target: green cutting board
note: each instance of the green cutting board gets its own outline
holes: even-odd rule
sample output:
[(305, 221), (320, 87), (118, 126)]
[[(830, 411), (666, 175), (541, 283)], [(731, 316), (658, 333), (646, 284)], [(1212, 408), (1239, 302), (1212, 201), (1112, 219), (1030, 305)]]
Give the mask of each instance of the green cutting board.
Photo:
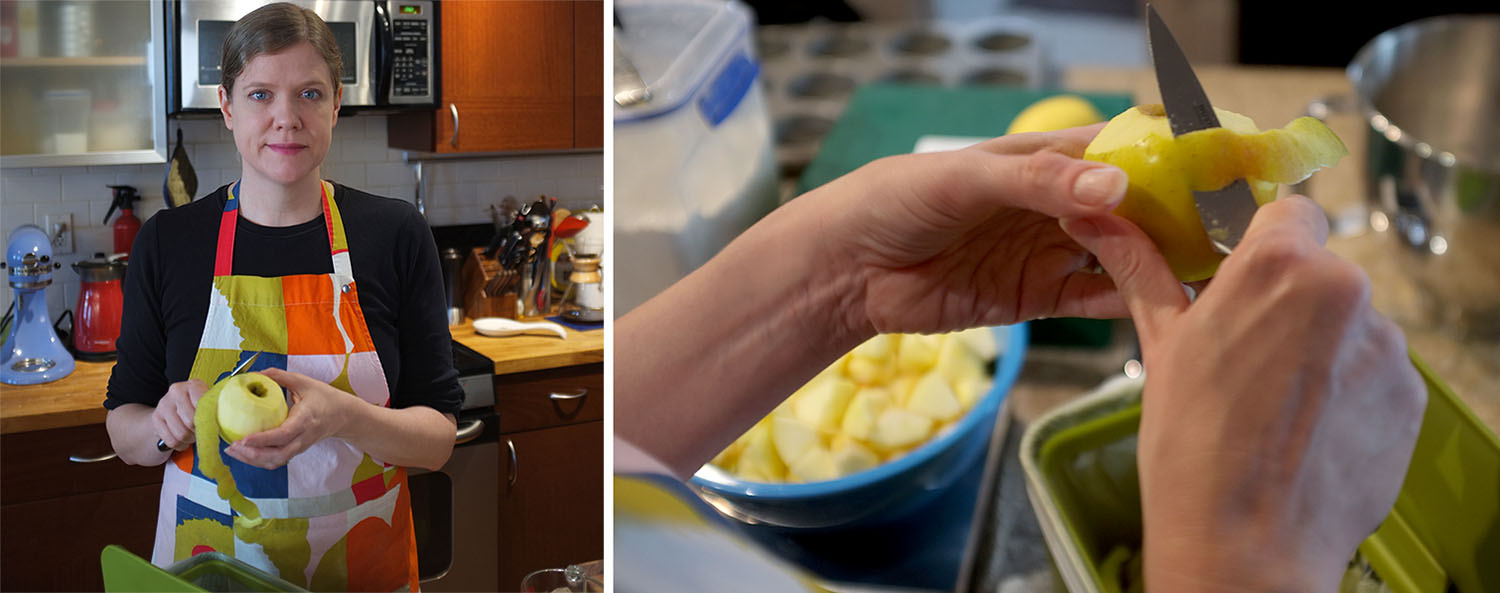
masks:
[[(910, 85), (870, 85), (857, 91), (834, 127), (826, 137), (818, 154), (805, 170), (799, 182), (799, 194), (824, 184), (878, 158), (912, 152), (919, 137), (927, 135), (990, 137), (1003, 135), (1016, 115), (1035, 102), (1067, 91), (1014, 89), (986, 87), (951, 88)], [(1032, 327), (1031, 340), (1033, 344), (1103, 349), (1110, 343), (1112, 326), (1108, 321), (1064, 318), (1037, 320)], [(1124, 94), (1071, 93), (1089, 100), (1109, 119), (1133, 106), (1132, 96)]]
[[(804, 171), (799, 183), (799, 193), (824, 184), (878, 158), (912, 152), (918, 138), (927, 135), (990, 137), (1003, 135), (1014, 117), (1035, 101), (1067, 91), (972, 87), (951, 88), (913, 85), (871, 85), (857, 89), (838, 121), (825, 138), (817, 155)], [(1130, 95), (1074, 93), (1091, 101), (1108, 119), (1134, 105)]]

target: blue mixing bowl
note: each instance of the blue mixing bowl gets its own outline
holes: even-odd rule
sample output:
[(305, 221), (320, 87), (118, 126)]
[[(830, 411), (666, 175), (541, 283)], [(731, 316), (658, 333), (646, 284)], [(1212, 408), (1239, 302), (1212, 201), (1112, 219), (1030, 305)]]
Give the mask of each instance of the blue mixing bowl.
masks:
[(934, 498), (977, 463), (982, 461), (1001, 403), (1019, 375), (1028, 339), (1028, 329), (1025, 323), (993, 328), (999, 349), (991, 390), (952, 427), (904, 456), (871, 469), (828, 481), (805, 483), (765, 483), (744, 481), (713, 465), (703, 465), (689, 482), (704, 500), (728, 516), (750, 523), (801, 529), (817, 529), (879, 523), (896, 519)]

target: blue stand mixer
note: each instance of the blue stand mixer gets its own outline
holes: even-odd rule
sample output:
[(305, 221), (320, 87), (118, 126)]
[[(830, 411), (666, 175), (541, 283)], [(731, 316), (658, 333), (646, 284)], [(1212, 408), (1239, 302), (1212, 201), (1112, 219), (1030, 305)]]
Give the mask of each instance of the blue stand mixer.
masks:
[(76, 362), (54, 330), (47, 305), (45, 290), (52, 282), (52, 272), (61, 265), (53, 261), (49, 236), (41, 229), (33, 225), (22, 225), (12, 233), (7, 249), (4, 267), (8, 268), (8, 282), (15, 291), (16, 314), (0, 354), (0, 382), (15, 385), (29, 385), (45, 383), (63, 378), (74, 370)]

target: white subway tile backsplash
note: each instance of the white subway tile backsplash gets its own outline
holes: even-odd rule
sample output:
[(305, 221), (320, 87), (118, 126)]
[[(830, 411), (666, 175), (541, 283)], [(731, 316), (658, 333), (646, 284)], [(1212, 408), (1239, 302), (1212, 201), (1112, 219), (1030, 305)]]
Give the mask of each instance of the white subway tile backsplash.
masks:
[(367, 138), (357, 138), (340, 143), (343, 157), (347, 162), (362, 162), (366, 163), (387, 162), (387, 150), (383, 142), (379, 144), (372, 142)]
[(52, 202), (60, 199), (62, 183), (60, 177), (56, 175), (42, 175), (10, 176), (11, 169), (4, 169), (6, 176), (0, 189), (3, 193), (3, 200), (5, 204)]
[(404, 163), (396, 163), (387, 163), (371, 164), (367, 166), (367, 183), (374, 185), (415, 185), (415, 174), (412, 166)]
[(366, 185), (366, 165), (362, 163), (333, 163), (324, 165), (321, 169), (320, 173), (323, 178), (338, 182), (349, 187), (362, 188)]
[[(101, 172), (99, 171), (93, 171), (96, 167), (87, 167), (82, 167), (35, 168), (31, 169), (32, 175), (41, 175), (64, 176), (81, 175), (93, 172)], [(110, 166), (109, 169), (115, 169), (120, 166)], [(105, 167), (97, 167), (101, 169)]]
[(116, 184), (116, 173), (91, 173), (84, 175), (66, 176), (61, 178), (62, 194), (62, 201), (78, 201), (85, 202), (99, 200), (109, 201), (112, 197), (111, 190), (106, 186)]
[[(181, 120), (180, 125), (184, 135), (184, 141), (188, 143), (213, 143), (230, 139), (230, 133), (219, 118), (202, 120)], [(175, 133), (171, 140), (175, 147)]]
[(29, 203), (10, 203), (7, 199), (6, 203), (0, 204), (0, 228), (3, 228), (7, 236), (14, 228), (24, 224), (35, 224), (35, 204)]
[(238, 153), (233, 143), (216, 143), (214, 144), (200, 144), (196, 148), (192, 163), (196, 167), (219, 168), (239, 170), (240, 166), (240, 161)]

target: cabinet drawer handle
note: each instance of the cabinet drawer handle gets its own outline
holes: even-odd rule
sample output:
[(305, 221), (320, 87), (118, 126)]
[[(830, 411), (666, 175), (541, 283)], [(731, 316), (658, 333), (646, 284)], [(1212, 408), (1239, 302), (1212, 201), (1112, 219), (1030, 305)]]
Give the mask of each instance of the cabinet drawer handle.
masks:
[(453, 132), (450, 138), (450, 146), (456, 148), (459, 129), (459, 114), (458, 109), (455, 103), (450, 103), (450, 110), (453, 123)]
[(517, 452), (513, 440), (507, 439), (507, 444), (510, 460), (510, 464), (507, 481), (508, 487), (514, 488), (518, 478), (518, 461)]
[(459, 445), (467, 443), (476, 439), (481, 435), (486, 426), (484, 420), (471, 420), (463, 422), (465, 423), (456, 429), (455, 445)]
[(69, 461), (76, 463), (97, 463), (115, 459), (117, 456), (115, 452), (111, 451), (109, 453), (95, 457), (86, 457), (75, 455), (69, 456)]
[(588, 391), (587, 388), (578, 388), (573, 391), (564, 393), (554, 392), (550, 393), (549, 398), (555, 401), (580, 399), (587, 395)]

